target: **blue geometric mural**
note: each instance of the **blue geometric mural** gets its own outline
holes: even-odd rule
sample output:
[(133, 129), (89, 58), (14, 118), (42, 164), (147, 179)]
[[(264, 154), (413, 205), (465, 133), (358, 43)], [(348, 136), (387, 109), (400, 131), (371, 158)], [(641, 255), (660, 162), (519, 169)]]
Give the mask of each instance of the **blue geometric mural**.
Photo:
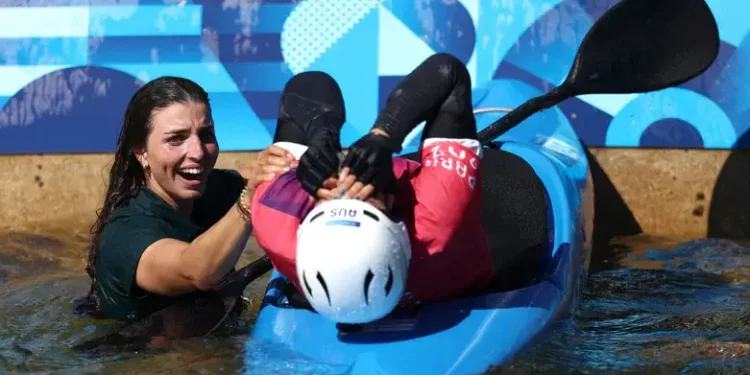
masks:
[[(281, 89), (294, 73), (319, 69), (332, 75), (340, 84), (345, 98), (348, 118), (341, 137), (345, 147), (368, 130), (391, 89), (424, 58), (436, 52), (449, 52), (467, 64), (476, 90), (502, 80), (513, 102), (530, 87), (544, 93), (565, 79), (579, 44), (594, 21), (617, 1), (587, 0), (467, 0), (426, 2), (410, 0), (271, 0), (248, 2), (212, 0), (145, 0), (127, 5), (105, 5), (97, 1), (54, 1), (54, 6), (26, 6), (36, 1), (17, 1), (0, 7), (0, 136), (0, 154), (102, 152), (113, 152), (124, 109), (131, 95), (145, 82), (163, 75), (181, 75), (202, 85), (210, 94), (218, 140), (222, 150), (259, 150), (271, 143)], [(587, 146), (681, 148), (750, 148), (749, 137), (742, 137), (750, 127), (750, 25), (737, 15), (750, 13), (750, 2), (743, 0), (706, 0), (718, 21), (721, 43), (718, 59), (704, 74), (680, 86), (645, 94), (621, 95), (584, 95), (558, 105), (581, 139)]]

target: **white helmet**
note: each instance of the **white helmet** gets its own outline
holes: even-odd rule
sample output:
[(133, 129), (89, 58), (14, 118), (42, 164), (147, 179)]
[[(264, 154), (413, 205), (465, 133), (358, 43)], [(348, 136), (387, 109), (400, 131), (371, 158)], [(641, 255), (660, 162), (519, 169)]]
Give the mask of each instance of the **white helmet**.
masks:
[(411, 250), (408, 232), (403, 223), (394, 222), (379, 210), (368, 203), (352, 199), (338, 199), (324, 202), (312, 210), (300, 225), (297, 236), (296, 266), (299, 283), (306, 298), (318, 313), (338, 323), (366, 323), (382, 318), (392, 311), (402, 297), (406, 283)]

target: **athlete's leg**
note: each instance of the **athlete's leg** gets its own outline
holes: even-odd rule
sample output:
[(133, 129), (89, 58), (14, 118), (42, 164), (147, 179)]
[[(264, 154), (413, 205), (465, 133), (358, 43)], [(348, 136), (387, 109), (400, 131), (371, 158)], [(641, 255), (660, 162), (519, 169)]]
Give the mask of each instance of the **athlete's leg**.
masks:
[(345, 109), (343, 97), (339, 85), (331, 76), (323, 72), (314, 71), (300, 73), (294, 76), (287, 82), (281, 97), (277, 126), (274, 137), (274, 143), (281, 142), (289, 142), (306, 146), (314, 143), (316, 138), (323, 137), (331, 137), (340, 148), (340, 130), (345, 120)]
[[(482, 158), (480, 167), (481, 175), (476, 175), (476, 182), (480, 187), (480, 199), (474, 194), (469, 201), (454, 199), (462, 194), (445, 191), (447, 178), (426, 183), (424, 190), (436, 195), (435, 206), (452, 208), (439, 220), (442, 224), (451, 226), (451, 217), (480, 216), (489, 243), (495, 283), (499, 288), (513, 288), (528, 282), (538, 273), (547, 253), (547, 218), (543, 187), (533, 169), (520, 157), (500, 150), (482, 149), (478, 152)], [(426, 121), (422, 139), (424, 150), (416, 155), (407, 156), (412, 160), (429, 159), (422, 161), (425, 169), (434, 167), (436, 159), (430, 158), (429, 145), (451, 138), (465, 145), (474, 143), (478, 147), (476, 125), (472, 109), (470, 76), (463, 63), (448, 55), (434, 55), (403, 80), (389, 98), (388, 104), (381, 114), (382, 121)], [(462, 171), (466, 163), (455, 159), (449, 160), (450, 152), (438, 150), (441, 155), (440, 166), (453, 166), (454, 170)], [(465, 227), (479, 224), (470, 219), (464, 223)], [(456, 233), (471, 232), (470, 229), (456, 229)]]
[(422, 140), (429, 138), (443, 138), (476, 139), (477, 134), (475, 118), (472, 113), (471, 88), (471, 78), (464, 64), (452, 55), (441, 53), (430, 56), (402, 80), (390, 94), (376, 122), (376, 127), (381, 126), (394, 132), (407, 131), (423, 121), (426, 122)]
[(480, 220), (481, 206), (481, 192), (477, 185), (481, 185), (480, 164), (482, 149), (477, 139), (476, 122), (472, 113), (471, 98), (471, 79), (462, 61), (448, 54), (436, 54), (427, 59), (402, 80), (390, 95), (375, 125), (385, 129), (388, 134), (404, 134), (398, 129), (411, 129), (420, 122), (425, 121), (420, 158), (422, 165), (418, 175), (411, 181), (413, 189), (413, 207), (406, 207), (413, 219), (413, 256), (410, 265), (409, 290), (417, 301), (430, 301), (451, 297), (486, 283), (491, 277), (491, 258)]

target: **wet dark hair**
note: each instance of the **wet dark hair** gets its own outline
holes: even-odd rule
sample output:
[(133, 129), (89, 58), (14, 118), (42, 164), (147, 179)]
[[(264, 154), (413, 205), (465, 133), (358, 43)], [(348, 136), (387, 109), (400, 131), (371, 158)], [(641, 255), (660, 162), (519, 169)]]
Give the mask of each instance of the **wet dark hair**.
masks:
[(91, 287), (84, 303), (79, 303), (78, 307), (93, 315), (99, 315), (100, 303), (96, 290), (96, 258), (101, 234), (113, 214), (120, 208), (127, 205), (128, 201), (136, 195), (141, 185), (147, 181), (142, 166), (136, 158), (134, 150), (146, 148), (147, 138), (152, 128), (151, 120), (155, 110), (165, 108), (173, 104), (193, 102), (202, 103), (209, 107), (208, 93), (199, 85), (188, 79), (178, 77), (164, 76), (151, 81), (140, 88), (132, 97), (125, 111), (122, 128), (118, 138), (114, 161), (109, 174), (109, 182), (103, 206), (97, 213), (98, 218), (92, 227), (88, 255), (88, 262), (86, 270), (91, 279)]

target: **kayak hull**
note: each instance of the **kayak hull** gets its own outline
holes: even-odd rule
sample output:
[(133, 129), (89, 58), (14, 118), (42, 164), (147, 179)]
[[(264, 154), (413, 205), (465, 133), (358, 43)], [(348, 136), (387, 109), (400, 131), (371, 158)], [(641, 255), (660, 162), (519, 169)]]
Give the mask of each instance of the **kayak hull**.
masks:
[[(330, 372), (357, 374), (476, 374), (505, 363), (518, 353), (542, 341), (561, 320), (569, 316), (577, 305), (586, 276), (590, 257), (593, 225), (593, 187), (585, 153), (570, 125), (559, 113), (552, 110), (545, 116), (532, 117), (497, 140), (502, 150), (518, 155), (531, 165), (546, 188), (550, 255), (544, 276), (539, 282), (522, 289), (461, 298), (445, 302), (426, 304), (417, 311), (397, 312), (379, 321), (362, 326), (355, 332), (340, 332), (336, 324), (307, 309), (295, 308), (288, 304), (283, 292), (286, 279), (275, 270), (271, 278), (248, 344), (247, 367), (252, 373), (253, 350), (273, 344), (276, 350), (287, 351), (307, 360), (328, 366)], [(507, 102), (507, 88), (501, 81), (481, 98), (484, 103), (498, 103), (498, 93), (504, 93), (503, 99)], [(497, 113), (494, 117), (481, 115), (477, 117), (480, 128), (497, 119)], [(327, 371), (316, 367), (315, 372)]]

